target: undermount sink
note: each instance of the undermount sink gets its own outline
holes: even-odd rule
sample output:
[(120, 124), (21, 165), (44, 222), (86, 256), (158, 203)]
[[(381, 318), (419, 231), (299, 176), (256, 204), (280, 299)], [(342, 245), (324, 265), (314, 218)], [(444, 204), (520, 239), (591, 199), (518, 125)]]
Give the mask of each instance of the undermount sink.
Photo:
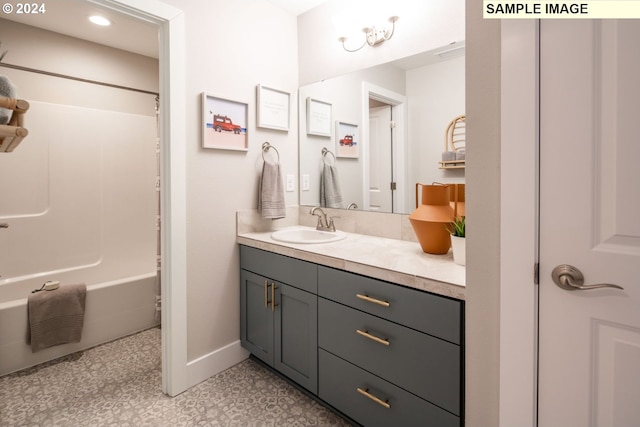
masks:
[(275, 240), (288, 243), (309, 244), (328, 243), (338, 241), (344, 239), (347, 235), (341, 231), (323, 231), (308, 227), (292, 227), (279, 230), (272, 233), (271, 237)]

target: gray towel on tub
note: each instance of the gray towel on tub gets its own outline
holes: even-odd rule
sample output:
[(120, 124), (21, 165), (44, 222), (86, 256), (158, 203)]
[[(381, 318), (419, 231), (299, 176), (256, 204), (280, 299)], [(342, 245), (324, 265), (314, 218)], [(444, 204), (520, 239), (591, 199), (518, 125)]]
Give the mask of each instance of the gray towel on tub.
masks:
[(84, 320), (86, 293), (86, 284), (77, 284), (61, 286), (56, 290), (31, 293), (28, 298), (29, 341), (33, 353), (55, 345), (80, 342)]
[(274, 219), (284, 218), (286, 215), (284, 189), (280, 166), (279, 162), (273, 164), (265, 160), (263, 167), (261, 178), (259, 182), (258, 206), (258, 210), (262, 215), (263, 218)]

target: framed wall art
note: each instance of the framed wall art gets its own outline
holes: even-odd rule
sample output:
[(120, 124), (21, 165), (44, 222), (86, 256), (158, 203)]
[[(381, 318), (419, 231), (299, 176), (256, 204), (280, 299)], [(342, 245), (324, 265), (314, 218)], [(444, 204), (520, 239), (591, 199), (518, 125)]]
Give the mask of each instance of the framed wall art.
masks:
[(320, 136), (331, 137), (332, 104), (318, 100), (310, 97), (307, 100), (307, 134)]
[(221, 149), (241, 151), (248, 151), (248, 134), (247, 130), (248, 116), (248, 104), (241, 102), (220, 98), (204, 92), (202, 94), (202, 144), (203, 148)]
[(357, 158), (359, 157), (359, 142), (360, 142), (358, 130), (358, 125), (337, 121), (335, 127), (336, 131), (336, 157)]
[(288, 131), (290, 126), (290, 93), (267, 87), (259, 84), (257, 87), (257, 127)]

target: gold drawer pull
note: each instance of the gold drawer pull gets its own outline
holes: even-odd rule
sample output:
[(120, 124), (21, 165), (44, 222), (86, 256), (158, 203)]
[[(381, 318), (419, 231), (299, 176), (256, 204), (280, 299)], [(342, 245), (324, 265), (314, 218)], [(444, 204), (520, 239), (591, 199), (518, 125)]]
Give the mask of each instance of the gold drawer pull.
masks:
[(369, 333), (367, 332), (369, 331), (364, 331), (357, 329), (356, 332), (360, 335), (386, 346), (388, 346), (391, 344), (388, 340), (377, 337)]
[(356, 297), (362, 300), (370, 302), (376, 304), (386, 307), (387, 307), (391, 306), (389, 302), (372, 298), (366, 295), (360, 294), (356, 294)]
[(268, 280), (265, 279), (264, 286), (264, 302), (265, 308), (268, 308), (269, 301), (268, 300)]
[(277, 288), (277, 287), (274, 282), (271, 285), (271, 298), (272, 312), (276, 311), (275, 310), (275, 307), (279, 305), (275, 303), (275, 291)]
[(357, 391), (364, 396), (370, 399), (384, 407), (388, 409), (390, 409), (391, 405), (386, 401), (384, 401), (372, 394), (368, 392), (368, 389), (364, 389), (357, 387)]

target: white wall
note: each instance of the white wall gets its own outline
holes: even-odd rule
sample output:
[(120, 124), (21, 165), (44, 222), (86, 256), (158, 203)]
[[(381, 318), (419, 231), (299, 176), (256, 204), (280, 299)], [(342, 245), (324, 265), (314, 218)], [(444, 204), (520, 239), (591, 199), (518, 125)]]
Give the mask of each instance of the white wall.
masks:
[(467, 138), (472, 141), (467, 150), (466, 184), (467, 246), (466, 353), (465, 357), (466, 373), (466, 426), (500, 426), (500, 420), (500, 302), (500, 261), (501, 251), (500, 208), (501, 186), (500, 182), (501, 140), (500, 128), (501, 118), (501, 71), (500, 67), (501, 43), (500, 21), (496, 20), (483, 20), (480, 6), (475, 1), (468, 1), (466, 9), (466, 92)]
[[(270, 141), (279, 151), (284, 174), (298, 174), (298, 135), (296, 97), (299, 80), (309, 82), (382, 63), (464, 39), (462, 0), (437, 2), (434, 10), (433, 3), (397, 2), (401, 7), (397, 33), (387, 45), (347, 55), (334, 38), (330, 12), (346, 2), (334, 1), (297, 18), (262, 0), (233, 1), (217, 0), (203, 3), (199, 1), (162, 0), (184, 11), (186, 28), (187, 84), (187, 129), (187, 264), (188, 360), (193, 361), (212, 356), (218, 350), (238, 341), (239, 335), (239, 290), (238, 253), (235, 241), (235, 211), (257, 207), (257, 182), (262, 162), (260, 148), (263, 141)], [(245, 153), (202, 149), (200, 142), (200, 94), (204, 91), (225, 98), (249, 103), (249, 151)], [(255, 87), (258, 83), (290, 92), (292, 96), (292, 125), (289, 133), (255, 128)], [(297, 187), (295, 192), (286, 193), (287, 205), (298, 204)], [(224, 54), (212, 48), (221, 44), (225, 45)], [(316, 43), (325, 44), (320, 49)]]
[[(464, 0), (431, 0), (427, 1), (405, 0), (386, 1), (382, 0), (329, 0), (324, 4), (299, 16), (298, 20), (299, 32), (299, 77), (302, 85), (380, 64), (440, 47), (456, 41), (465, 40), (464, 15)], [(397, 15), (396, 30), (391, 40), (375, 47), (365, 46), (362, 50), (352, 53), (345, 51), (337, 40), (338, 36), (333, 21), (334, 17), (352, 9), (356, 17), (369, 14), (379, 18), (383, 21), (391, 15)]]
[[(262, 0), (231, 1), (225, 0), (201, 1), (164, 0), (184, 12), (186, 32), (186, 64), (188, 79), (186, 83), (187, 117), (186, 159), (187, 165), (187, 284), (174, 283), (173, 286), (187, 286), (188, 361), (216, 358), (215, 352), (239, 340), (239, 260), (236, 239), (235, 211), (257, 208), (257, 182), (262, 165), (261, 144), (267, 140), (278, 149), (283, 173), (297, 175), (297, 110), (295, 102), (298, 84), (297, 69), (297, 36), (296, 17)], [(237, 152), (201, 148), (201, 95), (204, 91), (223, 98), (249, 103), (248, 152)], [(258, 83), (291, 93), (291, 129), (287, 132), (255, 128), (255, 96)], [(298, 205), (297, 189), (286, 194), (286, 205)]]
[[(2, 43), (2, 50), (9, 50), (2, 62), (46, 71), (157, 92), (159, 83), (158, 63), (156, 59), (130, 53), (6, 20), (0, 19), (0, 39)], [(24, 98), (56, 103), (155, 116), (154, 96), (87, 84), (0, 67), (0, 74), (8, 75), (18, 90), (18, 95)]]
[[(465, 56), (439, 62), (408, 71), (407, 77), (408, 110), (409, 122), (408, 137), (411, 155), (409, 159), (410, 181), (407, 185), (412, 186), (417, 182), (429, 184), (433, 182), (454, 183), (464, 183), (465, 169), (443, 170), (438, 168), (444, 148), (445, 138), (445, 130), (451, 120), (457, 116), (465, 113)], [(412, 199), (411, 206), (415, 206)]]

